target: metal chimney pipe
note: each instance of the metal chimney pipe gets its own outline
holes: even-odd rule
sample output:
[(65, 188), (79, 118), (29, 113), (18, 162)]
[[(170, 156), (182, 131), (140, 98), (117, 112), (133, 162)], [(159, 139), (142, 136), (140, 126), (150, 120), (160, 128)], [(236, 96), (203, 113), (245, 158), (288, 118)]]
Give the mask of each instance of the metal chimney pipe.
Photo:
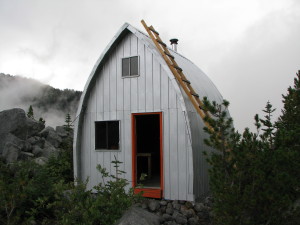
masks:
[(172, 48), (176, 53), (177, 51), (178, 39), (174, 38), (172, 39), (170, 39), (171, 44)]

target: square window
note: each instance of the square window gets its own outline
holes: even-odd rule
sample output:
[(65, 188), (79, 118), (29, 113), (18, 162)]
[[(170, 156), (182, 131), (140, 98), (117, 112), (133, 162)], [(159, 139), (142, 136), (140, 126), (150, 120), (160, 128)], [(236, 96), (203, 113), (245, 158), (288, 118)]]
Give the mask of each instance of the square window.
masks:
[(115, 150), (119, 150), (119, 121), (96, 121), (95, 124), (95, 149)]
[(123, 58), (122, 61), (122, 77), (134, 76), (139, 75), (139, 57), (137, 56), (132, 56), (134, 57)]

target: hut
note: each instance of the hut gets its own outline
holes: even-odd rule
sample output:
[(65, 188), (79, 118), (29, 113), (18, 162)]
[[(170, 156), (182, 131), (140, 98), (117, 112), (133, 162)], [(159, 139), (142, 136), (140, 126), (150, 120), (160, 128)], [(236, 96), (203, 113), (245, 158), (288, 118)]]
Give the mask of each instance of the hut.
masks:
[[(204, 123), (162, 56), (149, 36), (130, 25), (125, 23), (113, 38), (97, 61), (86, 83), (78, 108), (74, 134), (74, 176), (82, 181), (89, 177), (88, 186), (90, 188), (102, 181), (100, 174), (95, 167), (99, 164), (114, 175), (115, 169), (111, 163), (115, 157), (122, 162), (121, 169), (126, 172), (123, 176), (130, 182), (129, 187), (134, 187), (139, 192), (138, 183), (143, 185), (144, 196), (174, 200), (182, 200), (195, 201), (209, 192), (208, 165), (202, 152), (211, 150), (202, 142), (206, 135), (203, 130)], [(209, 78), (192, 62), (177, 52), (169, 49), (200, 97), (206, 96), (211, 100), (222, 103), (222, 96)]]

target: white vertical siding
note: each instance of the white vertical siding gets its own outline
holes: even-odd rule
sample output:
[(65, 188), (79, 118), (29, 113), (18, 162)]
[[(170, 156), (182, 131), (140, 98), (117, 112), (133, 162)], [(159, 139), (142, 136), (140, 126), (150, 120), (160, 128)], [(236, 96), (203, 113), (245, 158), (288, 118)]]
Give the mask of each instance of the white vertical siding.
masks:
[[(131, 114), (138, 112), (163, 112), (163, 158), (164, 198), (169, 199), (192, 200), (193, 191), (192, 156), (186, 123), (185, 116), (181, 108), (178, 96), (178, 92), (175, 91), (173, 81), (171, 81), (165, 68), (161, 66), (160, 61), (156, 57), (141, 40), (132, 34), (127, 34), (114, 48), (107, 58), (106, 62), (101, 67), (94, 82), (95, 86), (91, 88), (87, 109), (84, 118), (82, 133), (81, 149), (82, 175), (83, 179), (90, 177), (89, 188), (102, 180), (99, 174), (96, 170), (96, 165), (100, 164), (108, 170), (108, 172), (115, 174), (115, 170), (111, 163), (115, 156), (122, 162), (121, 169), (127, 172), (124, 176), (128, 181), (132, 181), (132, 139)], [(117, 151), (95, 151), (95, 130), (94, 125), (95, 121), (102, 121), (105, 120), (120, 120), (120, 149)], [(139, 55), (140, 65), (140, 76), (131, 78), (122, 78), (122, 58)]]

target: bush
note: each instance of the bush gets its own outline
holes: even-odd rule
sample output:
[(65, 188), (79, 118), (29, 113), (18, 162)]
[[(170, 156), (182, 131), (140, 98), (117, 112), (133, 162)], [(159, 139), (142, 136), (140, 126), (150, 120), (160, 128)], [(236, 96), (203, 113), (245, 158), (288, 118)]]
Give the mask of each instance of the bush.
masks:
[(1, 224), (24, 224), (32, 220), (39, 220), (45, 217), (51, 217), (52, 215), (50, 211), (46, 207), (48, 203), (52, 201), (53, 192), (52, 188), (53, 181), (42, 167), (32, 162), (20, 162), (8, 165), (0, 161), (0, 220)]
[(208, 161), (212, 167), (210, 170), (210, 185), (214, 200), (213, 210), (215, 214), (214, 220), (214, 224), (230, 225), (241, 224), (249, 224), (253, 225), (262, 224), (292, 224), (299, 219), (299, 207), (296, 209), (290, 209), (300, 198), (300, 147), (299, 143), (300, 129), (300, 107), (299, 75), (295, 80), (295, 84), (294, 88), (289, 88), (288, 96), (284, 96), (284, 107), (283, 114), (279, 120), (273, 124), (271, 119), (273, 111), (272, 105), (268, 102), (264, 110), (265, 115), (262, 120), (257, 114), (255, 117), (256, 133), (251, 132), (246, 128), (242, 135), (233, 129), (232, 120), (227, 114), (227, 108), (229, 104), (226, 100), (220, 106), (214, 102), (210, 103), (206, 97), (204, 100), (205, 110), (214, 116), (205, 119), (211, 125), (213, 129), (205, 128), (205, 131), (210, 134), (210, 139), (205, 140), (206, 144), (217, 150), (208, 156)]
[[(71, 225), (76, 224), (97, 225), (95, 224), (107, 225), (114, 224), (121, 216), (124, 211), (136, 201), (139, 200), (140, 196), (134, 194), (132, 189), (127, 193), (124, 188), (128, 185), (128, 180), (118, 177), (124, 172), (119, 170), (119, 164), (122, 163), (115, 159), (112, 163), (116, 169), (116, 175), (112, 175), (107, 173), (106, 169), (101, 167), (101, 164), (96, 167), (101, 174), (104, 181), (109, 180), (94, 187), (95, 193), (94, 195), (91, 190), (86, 191), (86, 185), (87, 181), (83, 183), (79, 181), (75, 188), (66, 193), (58, 190), (59, 195), (56, 196), (56, 200), (54, 203), (56, 210), (57, 219), (60, 224)], [(58, 184), (57, 189), (61, 189)]]

